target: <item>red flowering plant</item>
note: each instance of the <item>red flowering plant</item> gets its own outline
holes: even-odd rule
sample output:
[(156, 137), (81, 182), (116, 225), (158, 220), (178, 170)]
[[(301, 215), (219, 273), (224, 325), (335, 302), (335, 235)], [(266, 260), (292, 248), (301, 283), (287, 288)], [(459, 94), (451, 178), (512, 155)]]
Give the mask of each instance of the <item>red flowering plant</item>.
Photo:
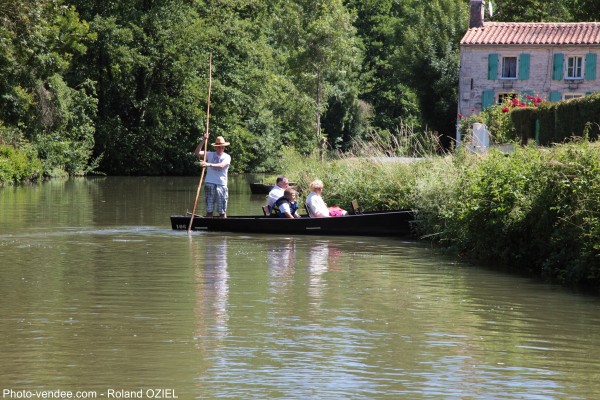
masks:
[(511, 110), (515, 108), (532, 107), (537, 107), (544, 101), (538, 96), (534, 96), (526, 94), (520, 97), (516, 94), (513, 96), (505, 96), (504, 100), (501, 104), (497, 104), (489, 107), (479, 113), (474, 113), (467, 117), (459, 116), (459, 128), (462, 135), (468, 135), (472, 134), (472, 128), (474, 123), (478, 122), (486, 125), (490, 133), (490, 138), (496, 143), (506, 143), (515, 141), (518, 139), (509, 115)]
[(510, 112), (510, 109), (518, 107), (522, 108), (527, 107), (537, 107), (544, 101), (538, 96), (534, 96), (527, 94), (520, 98), (516, 95), (510, 99), (506, 99), (509, 100), (504, 102), (508, 104), (502, 109), (508, 109)]

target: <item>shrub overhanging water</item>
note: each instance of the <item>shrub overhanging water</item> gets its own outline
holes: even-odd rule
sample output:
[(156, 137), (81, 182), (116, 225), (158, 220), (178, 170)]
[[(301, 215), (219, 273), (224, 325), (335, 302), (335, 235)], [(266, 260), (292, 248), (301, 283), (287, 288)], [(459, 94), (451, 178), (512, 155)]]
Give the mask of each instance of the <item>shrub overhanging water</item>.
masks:
[(598, 144), (582, 140), (550, 148), (518, 147), (509, 155), (493, 149), (488, 154), (472, 154), (462, 150), (453, 155), (427, 156), (413, 162), (385, 161), (386, 152), (339, 157), (323, 162), (316, 157), (305, 158), (290, 150), (284, 157), (284, 173), (298, 184), (306, 196), (309, 182), (319, 177), (325, 183), (324, 198), (328, 204), (349, 208), (352, 199), (357, 199), (365, 210), (385, 210), (411, 208), (416, 210), (420, 236), (466, 257), (570, 286), (582, 286), (600, 292), (600, 148)]

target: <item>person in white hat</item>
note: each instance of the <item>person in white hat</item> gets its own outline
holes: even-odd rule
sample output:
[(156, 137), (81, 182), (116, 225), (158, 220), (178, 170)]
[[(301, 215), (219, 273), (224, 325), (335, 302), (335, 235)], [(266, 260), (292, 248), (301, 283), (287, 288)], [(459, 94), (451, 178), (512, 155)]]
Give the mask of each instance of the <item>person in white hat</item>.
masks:
[[(206, 217), (212, 217), (214, 212), (215, 204), (216, 203), (218, 213), (221, 218), (226, 218), (226, 214), (228, 199), (227, 176), (229, 167), (231, 162), (231, 157), (224, 151), (226, 146), (231, 145), (222, 136), (218, 136), (212, 145), (216, 151), (208, 151), (206, 154), (206, 161), (199, 162), (203, 167), (207, 168), (205, 182)], [(196, 147), (195, 154), (199, 157), (204, 157), (204, 152), (202, 149), (203, 141)], [(208, 134), (203, 135), (206, 141)]]

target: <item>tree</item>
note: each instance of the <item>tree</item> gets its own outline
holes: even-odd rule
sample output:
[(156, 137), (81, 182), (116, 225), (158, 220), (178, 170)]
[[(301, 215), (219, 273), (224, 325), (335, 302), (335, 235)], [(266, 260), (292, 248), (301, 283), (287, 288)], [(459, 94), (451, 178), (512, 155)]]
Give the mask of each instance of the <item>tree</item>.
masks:
[(42, 0), (38, 1), (18, 0), (14, 2), (0, 0), (0, 37), (4, 47), (0, 57), (0, 125), (5, 125), (12, 132), (37, 146), (39, 154), (44, 159), (45, 169), (53, 174), (69, 173), (73, 175), (85, 173), (90, 167), (91, 149), (94, 143), (94, 127), (92, 121), (95, 114), (95, 94), (87, 79), (78, 80), (70, 76), (73, 58), (87, 50), (87, 45), (95, 40), (86, 22), (81, 20), (74, 8), (57, 1)]
[(567, 0), (566, 4), (572, 16), (572, 21), (598, 21), (600, 18), (600, 3), (596, 0)]
[(415, 3), (411, 17), (412, 24), (406, 28), (405, 39), (400, 50), (389, 61), (403, 76), (405, 84), (413, 90), (418, 96), (423, 119), (429, 128), (440, 133), (445, 147), (449, 146), (455, 130), (455, 116), (457, 105), (459, 58), (459, 43), (467, 28), (468, 20), (467, 8), (462, 0), (430, 0), (432, 1)]
[(255, 0), (161, 0), (131, 1), (127, 0), (95, 1), (73, 0), (88, 13), (92, 28), (98, 35), (98, 43), (86, 56), (78, 60), (79, 74), (91, 77), (97, 84), (99, 101), (96, 154), (103, 156), (101, 170), (114, 174), (185, 174), (196, 170), (192, 151), (205, 127), (209, 53), (213, 53), (213, 86), (210, 128), (213, 135), (224, 135), (232, 144), (233, 170), (271, 170), (282, 146), (302, 143), (307, 131), (305, 121), (309, 108), (295, 84), (282, 72), (269, 40), (273, 17), (269, 10), (270, 4)]
[[(288, 67), (295, 84), (304, 94), (312, 99), (314, 110), (314, 141), (322, 152), (327, 139), (322, 130), (322, 118), (326, 111), (328, 104), (336, 99), (339, 105), (344, 105), (344, 100), (353, 106), (357, 93), (353, 86), (361, 59), (360, 44), (356, 38), (352, 15), (346, 9), (340, 0), (296, 0), (291, 2), (285, 2), (280, 6), (278, 18), (281, 22), (279, 30), (279, 44), (284, 50)], [(346, 118), (345, 113), (336, 113), (339, 118)]]
[(413, 1), (408, 0), (401, 2), (389, 0), (347, 0), (347, 7), (355, 11), (358, 17), (355, 23), (360, 38), (363, 42), (365, 57), (361, 72), (361, 91), (360, 96), (373, 110), (373, 128), (394, 132), (400, 124), (409, 124), (418, 127), (422, 126), (421, 112), (415, 91), (408, 86), (404, 74), (392, 62), (404, 44), (406, 27), (413, 23), (410, 18), (410, 12), (413, 8)]
[(273, 170), (281, 147), (301, 143), (306, 133), (305, 121), (310, 112), (292, 81), (282, 73), (277, 54), (269, 41), (273, 34), (271, 4), (252, 0), (220, 0), (207, 2), (203, 5), (198, 4), (203, 24), (209, 32), (206, 43), (212, 52), (215, 65), (214, 82), (214, 106), (211, 121), (214, 134), (223, 134), (231, 143), (232, 165), (238, 170)]
[[(494, 13), (490, 20), (506, 22), (561, 22), (570, 21), (572, 17), (569, 11), (567, 3), (563, 0), (494, 0), (493, 5)], [(585, 0), (574, 0), (577, 1), (587, 1)]]
[(205, 34), (193, 7), (176, 0), (138, 1), (116, 1), (87, 3), (86, 1), (71, 0), (88, 13), (91, 27), (98, 36), (97, 44), (85, 56), (78, 59), (78, 74), (89, 77), (96, 82), (99, 100), (95, 154), (102, 159), (100, 170), (112, 174), (180, 174), (188, 171), (194, 159), (185, 151), (194, 137), (198, 138), (201, 125), (202, 108), (205, 103), (208, 71), (208, 51), (201, 48)]

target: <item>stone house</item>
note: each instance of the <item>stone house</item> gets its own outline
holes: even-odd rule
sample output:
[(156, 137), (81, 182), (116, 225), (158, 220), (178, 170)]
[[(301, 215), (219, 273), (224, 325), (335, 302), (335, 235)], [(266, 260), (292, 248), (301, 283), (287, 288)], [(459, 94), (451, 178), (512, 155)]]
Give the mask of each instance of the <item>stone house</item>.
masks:
[(460, 43), (460, 58), (458, 114), (466, 117), (491, 105), (501, 103), (508, 97), (531, 95), (540, 97), (545, 101), (559, 101), (583, 96), (600, 90), (600, 74), (597, 73), (600, 60), (600, 22), (566, 23), (528, 23), (484, 22), (484, 0), (470, 0), (470, 19), (469, 28)]

